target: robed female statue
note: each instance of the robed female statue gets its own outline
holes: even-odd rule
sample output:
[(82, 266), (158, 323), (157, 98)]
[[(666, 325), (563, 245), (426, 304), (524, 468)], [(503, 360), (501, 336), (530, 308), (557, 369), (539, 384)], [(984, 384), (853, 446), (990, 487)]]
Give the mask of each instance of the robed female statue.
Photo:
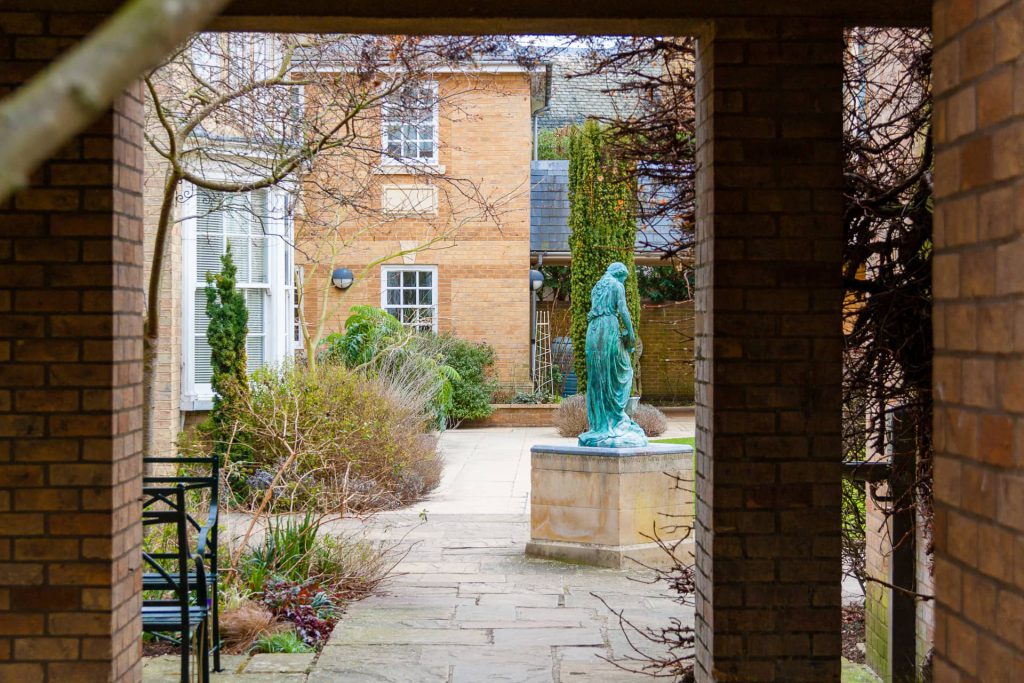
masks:
[(586, 391), (588, 430), (579, 436), (579, 446), (621, 448), (642, 447), (648, 444), (644, 431), (624, 412), (632, 389), (633, 375), (631, 356), (635, 349), (636, 335), (626, 302), (624, 283), (628, 274), (626, 266), (619, 262), (613, 262), (592, 289), (586, 341), (587, 386)]

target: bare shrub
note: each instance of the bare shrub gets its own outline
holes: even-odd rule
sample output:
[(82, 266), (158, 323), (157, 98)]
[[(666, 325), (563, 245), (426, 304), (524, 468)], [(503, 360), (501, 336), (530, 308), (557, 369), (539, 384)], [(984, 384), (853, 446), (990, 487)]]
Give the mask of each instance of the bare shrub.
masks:
[(254, 601), (246, 600), (237, 606), (222, 611), (220, 618), (220, 633), (226, 653), (240, 653), (246, 651), (253, 641), (264, 636), (287, 630), (289, 627), (278, 620), (268, 608)]
[[(435, 419), (414, 377), (370, 377), (331, 363), (312, 368), (290, 365), (260, 369), (251, 376), (249, 392), (239, 392), (227, 405), (235, 439), (225, 469), (234, 505), (257, 513), (302, 510), (338, 513), (364, 513), (400, 507), (414, 501), (438, 485), (441, 467), (434, 430)], [(184, 438), (179, 443), (209, 448), (202, 439)]]
[[(586, 398), (584, 394), (576, 394), (562, 401), (555, 412), (553, 420), (559, 434), (564, 437), (575, 437), (587, 430), (588, 426), (586, 407)], [(633, 418), (644, 431), (648, 437), (659, 436), (667, 430), (667, 419), (661, 411), (647, 404), (640, 404)]]
[(639, 404), (633, 418), (636, 423), (640, 426), (648, 437), (654, 437), (659, 436), (667, 430), (668, 424), (666, 416), (658, 409), (648, 404)]
[(582, 394), (577, 394), (563, 400), (555, 411), (554, 424), (561, 436), (566, 437), (575, 437), (587, 430), (586, 397)]

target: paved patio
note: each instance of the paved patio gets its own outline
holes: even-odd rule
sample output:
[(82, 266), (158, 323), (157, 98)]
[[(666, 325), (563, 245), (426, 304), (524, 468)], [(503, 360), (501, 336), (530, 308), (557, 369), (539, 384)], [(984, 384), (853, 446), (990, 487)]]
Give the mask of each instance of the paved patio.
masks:
[[(604, 660), (611, 659), (626, 664), (636, 655), (612, 608), (640, 627), (666, 625), (673, 616), (692, 622), (693, 615), (676, 606), (660, 586), (646, 583), (650, 573), (593, 568), (525, 558), (523, 550), (529, 535), (529, 448), (536, 443), (572, 443), (549, 428), (489, 428), (446, 432), (441, 442), (446, 464), (442, 483), (430, 498), (405, 510), (380, 515), (362, 526), (370, 538), (399, 542), (410, 550), (381, 594), (352, 605), (320, 655), (262, 655), (228, 658), (229, 669), (213, 679), (240, 683), (409, 682), (599, 682), (644, 680)], [(154, 683), (175, 680), (174, 658), (149, 659), (143, 680)], [(692, 416), (672, 419), (667, 437), (693, 435)], [(659, 651), (634, 633), (632, 640), (645, 651)], [(337, 522), (338, 530), (352, 530), (355, 520)]]

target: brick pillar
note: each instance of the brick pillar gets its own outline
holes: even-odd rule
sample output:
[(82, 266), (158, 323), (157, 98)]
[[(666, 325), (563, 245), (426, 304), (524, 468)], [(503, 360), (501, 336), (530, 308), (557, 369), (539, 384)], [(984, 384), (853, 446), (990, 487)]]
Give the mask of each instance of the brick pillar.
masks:
[(934, 334), (934, 447), (935, 632), (934, 680), (938, 682), (1016, 682), (1024, 669), (1024, 193), (1024, 103), (1021, 99), (1020, 59), (1024, 54), (1024, 2), (971, 3), (942, 1), (934, 4), (935, 185)]
[(717, 22), (700, 41), (698, 59), (698, 309), (696, 365), (697, 437), (697, 681), (778, 681), (839, 682), (840, 668), (840, 547), (841, 213), (841, 123), (842, 35), (839, 25), (802, 20), (750, 19)]
[[(142, 119), (141, 87), (132, 87), (114, 108), (33, 175), (29, 186), (0, 208), (0, 681), (37, 682), (139, 680), (139, 623), (141, 383), (142, 246), (141, 211)], [(8, 91), (27, 79), (94, 25), (93, 17), (58, 14), (0, 13), (0, 50), (3, 54), (0, 88)]]

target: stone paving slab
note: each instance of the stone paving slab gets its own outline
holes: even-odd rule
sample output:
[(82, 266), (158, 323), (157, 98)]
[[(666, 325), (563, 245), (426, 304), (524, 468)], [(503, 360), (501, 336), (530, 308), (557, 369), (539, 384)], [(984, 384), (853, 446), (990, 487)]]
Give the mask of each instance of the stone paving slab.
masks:
[(252, 657), (245, 666), (244, 670), (245, 674), (258, 673), (306, 673), (315, 660), (315, 654), (282, 653), (280, 654), (258, 654)]
[[(402, 671), (420, 667), (447, 683), (493, 681), (560, 683), (564, 681), (643, 680), (604, 661), (600, 657), (628, 657), (636, 654), (622, 633), (616, 616), (594, 595), (607, 596), (610, 604), (645, 623), (665, 623), (681, 610), (661, 586), (649, 584), (651, 576), (643, 572), (585, 567), (527, 558), (523, 553), (528, 534), (527, 519), (503, 515), (503, 521), (472, 522), (459, 515), (429, 515), (427, 525), (443, 529), (442, 560), (422, 561), (418, 554), (427, 544), (412, 546), (403, 568), (414, 570), (387, 583), (381, 595), (352, 605), (346, 617), (352, 627), (336, 629), (316, 668), (345, 674), (345, 681), (397, 681), (394, 671), (374, 674), (375, 669), (397, 665)], [(484, 540), (483, 535), (491, 535), (490, 541), (508, 536), (505, 547), (489, 545), (487, 554), (475, 553), (474, 561), (479, 561), (480, 574), (451, 572), (449, 562), (464, 561), (461, 556), (469, 544)], [(457, 591), (438, 594), (436, 583)], [(427, 607), (430, 621), (416, 620), (427, 613), (413, 606)], [(447, 664), (449, 668), (447, 680), (439, 672)], [(368, 630), (361, 627), (370, 622), (376, 626)]]

